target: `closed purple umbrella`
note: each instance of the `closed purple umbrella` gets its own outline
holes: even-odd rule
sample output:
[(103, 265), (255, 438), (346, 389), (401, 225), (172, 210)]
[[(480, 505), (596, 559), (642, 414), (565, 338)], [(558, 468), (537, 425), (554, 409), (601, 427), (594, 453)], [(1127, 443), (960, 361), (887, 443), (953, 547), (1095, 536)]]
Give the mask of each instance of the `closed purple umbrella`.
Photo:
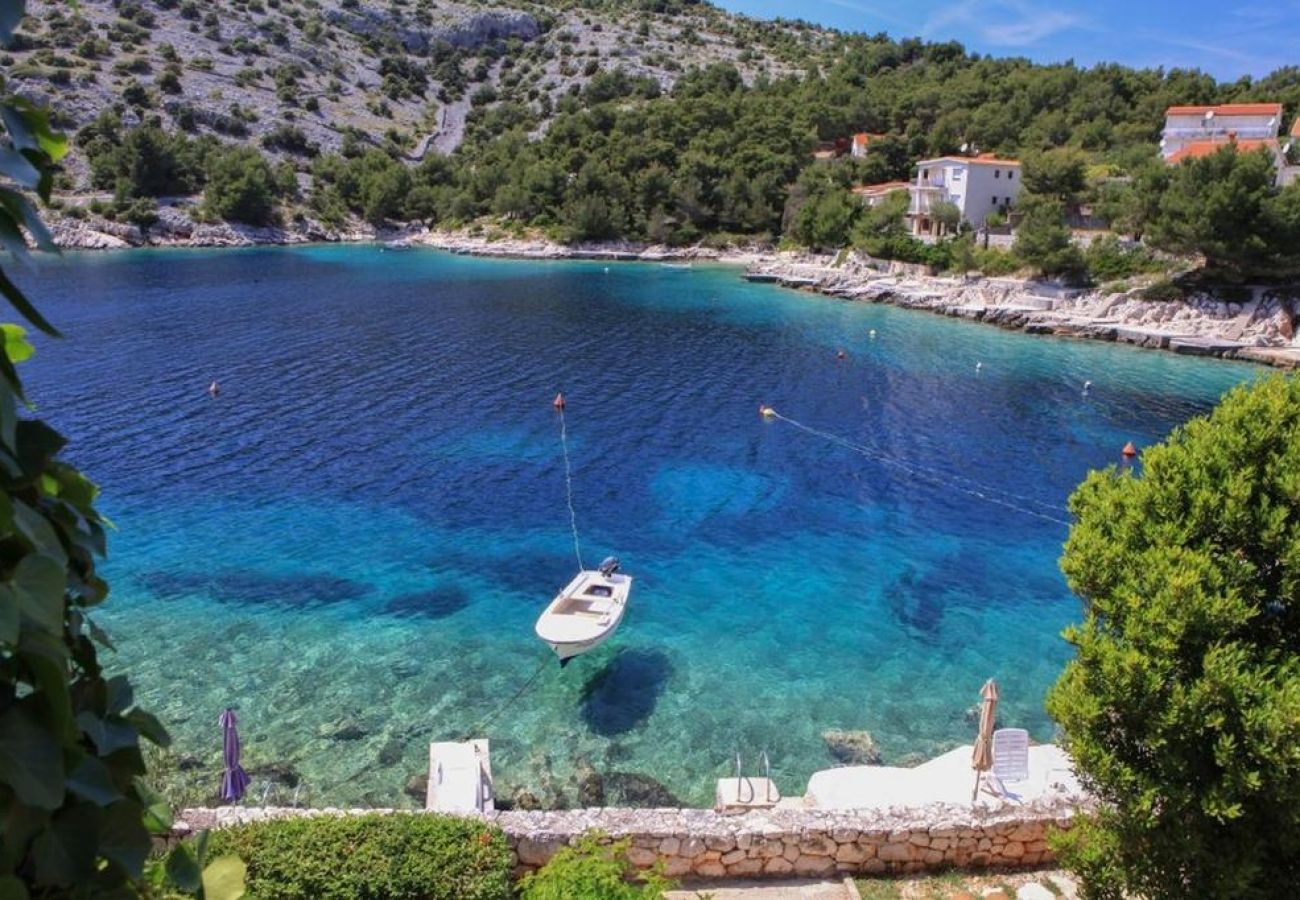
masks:
[(233, 803), (242, 798), (249, 784), (250, 778), (240, 765), (241, 748), (237, 730), (237, 720), (233, 709), (227, 708), (220, 717), (220, 724), (223, 730), (223, 771), (220, 795), (222, 802)]

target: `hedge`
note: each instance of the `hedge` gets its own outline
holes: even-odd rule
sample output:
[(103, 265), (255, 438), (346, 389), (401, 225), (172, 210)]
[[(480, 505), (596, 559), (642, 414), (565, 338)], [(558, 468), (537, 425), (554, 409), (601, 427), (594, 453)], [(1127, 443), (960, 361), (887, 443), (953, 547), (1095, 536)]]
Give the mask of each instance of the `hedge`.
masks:
[(512, 896), (512, 859), (501, 830), (473, 820), (427, 814), (373, 814), (361, 816), (323, 816), (265, 821), (213, 832), (209, 852), (213, 857), (234, 853), (247, 863), (248, 896), (257, 900), (319, 900), (370, 898), (390, 900), (503, 900)]

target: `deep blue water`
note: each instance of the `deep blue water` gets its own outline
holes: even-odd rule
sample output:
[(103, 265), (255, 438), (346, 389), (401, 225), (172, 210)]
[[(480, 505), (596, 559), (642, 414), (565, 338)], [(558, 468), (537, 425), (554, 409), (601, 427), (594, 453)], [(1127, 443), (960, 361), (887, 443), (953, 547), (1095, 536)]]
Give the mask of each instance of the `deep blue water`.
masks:
[[(1002, 720), (1051, 738), (1041, 699), (1069, 654), (1058, 633), (1079, 611), (1057, 571), (1066, 497), (1089, 469), (1117, 462), (1124, 441), (1155, 442), (1257, 369), (1109, 345), (1037, 338), (924, 314), (748, 285), (734, 268), (487, 261), (356, 246), (68, 256), (25, 273), (24, 284), (69, 338), (43, 342), (25, 374), (41, 412), (73, 439), (68, 455), (103, 486), (102, 508), (117, 524), (106, 569), (115, 588), (104, 617), (145, 702), (173, 729), (180, 752), (215, 760), (222, 707), (239, 706), (251, 762), (291, 764), (304, 778), (301, 800), (394, 805), (408, 775), (425, 770), (428, 740), (456, 738), (486, 719), (501, 793), (572, 794), (575, 767), (652, 776), (683, 800), (706, 801), (737, 750), (748, 759), (767, 749), (783, 790), (799, 794), (810, 772), (833, 764), (821, 735), (828, 729), (868, 729), (895, 763), (971, 740), (968, 713), (986, 676), (1001, 682)], [(614, 642), (563, 670), (549, 665), (515, 704), (500, 708), (546, 658), (531, 629), (537, 613), (574, 570), (554, 393), (565, 391), (579, 524), (586, 561), (617, 553), (636, 579), (630, 612)], [(867, 449), (868, 454), (757, 414), (759, 404)], [(204, 389), (216, 377), (224, 389), (216, 401)]]

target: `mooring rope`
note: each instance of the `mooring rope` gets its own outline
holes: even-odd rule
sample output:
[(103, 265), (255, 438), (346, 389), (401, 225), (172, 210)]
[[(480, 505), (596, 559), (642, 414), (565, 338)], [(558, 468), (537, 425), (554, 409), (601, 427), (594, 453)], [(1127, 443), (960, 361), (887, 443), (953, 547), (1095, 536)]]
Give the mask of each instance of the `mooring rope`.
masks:
[[(1036, 518), (1068, 527), (1071, 523), (1059, 516), (1033, 509), (1020, 504), (1034, 504), (1053, 511), (1068, 512), (1064, 507), (983, 485), (963, 476), (932, 473), (878, 450), (861, 445), (835, 434), (805, 424), (770, 409), (769, 417), (782, 421), (804, 432), (822, 438), (866, 457), (897, 468), (918, 479), (927, 480), (942, 487), (947, 487), (984, 501)], [(959, 481), (966, 482), (967, 486), (955, 483)], [(1018, 503), (1005, 498), (1014, 498)]]
[(580, 551), (579, 536), (573, 499), (573, 483), (570, 460), (567, 443), (567, 431), (564, 408), (562, 404), (558, 408), (560, 419), (560, 432), (564, 461), (566, 485), (566, 497), (569, 514), (575, 554), (579, 570), (585, 570)]
[(547, 666), (551, 658), (549, 651), (542, 659), (538, 667), (516, 692), (487, 716), (474, 725), (470, 730), (459, 738), (461, 743), (482, 735), (484, 729), (494, 721), (507, 709), (512, 705), (531, 687)]

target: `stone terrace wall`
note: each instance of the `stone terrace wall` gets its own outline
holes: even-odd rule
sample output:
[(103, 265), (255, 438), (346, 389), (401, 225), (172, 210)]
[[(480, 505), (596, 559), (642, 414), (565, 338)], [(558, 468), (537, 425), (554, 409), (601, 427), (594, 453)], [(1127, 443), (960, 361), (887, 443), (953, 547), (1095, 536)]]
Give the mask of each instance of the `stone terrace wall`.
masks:
[[(484, 818), (502, 828), (515, 854), (519, 874), (543, 866), (557, 850), (589, 830), (598, 829), (614, 839), (630, 838), (629, 861), (637, 867), (650, 867), (660, 860), (671, 877), (775, 877), (914, 872), (955, 866), (965, 868), (1035, 866), (1053, 859), (1045, 839), (1050, 828), (1068, 828), (1082, 805), (1058, 800), (1043, 804), (939, 805), (907, 810), (855, 811), (784, 809), (725, 816), (709, 810), (673, 809), (597, 809), (529, 812), (519, 811), (493, 813)], [(372, 810), (311, 810), (276, 808), (186, 809), (177, 825), (178, 833), (288, 816), (392, 812)]]

